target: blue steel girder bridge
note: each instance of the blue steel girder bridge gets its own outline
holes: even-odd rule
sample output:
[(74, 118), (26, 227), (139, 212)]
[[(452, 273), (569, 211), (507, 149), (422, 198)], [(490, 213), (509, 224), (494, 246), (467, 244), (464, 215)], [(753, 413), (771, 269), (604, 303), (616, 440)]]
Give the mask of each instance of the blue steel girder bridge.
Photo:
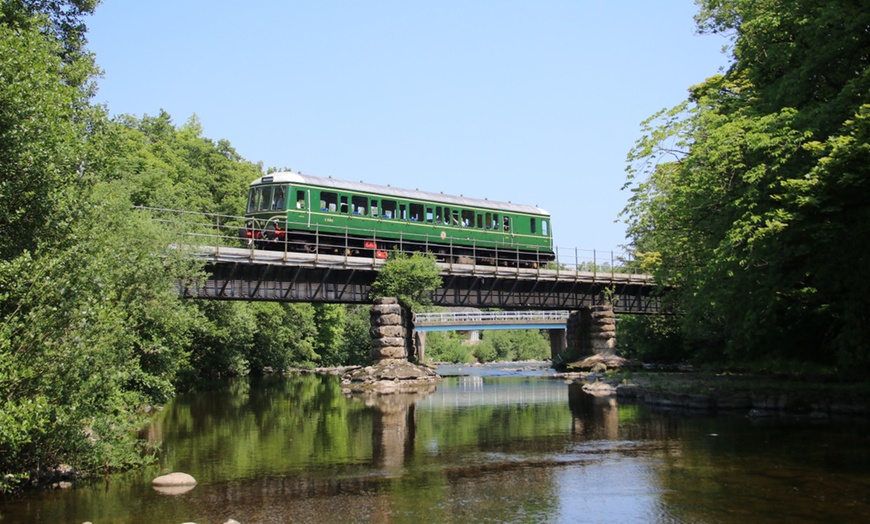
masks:
[[(349, 253), (322, 252), (317, 248), (311, 253), (285, 250), (257, 249), (255, 245), (246, 245), (238, 236), (238, 228), (245, 222), (243, 217), (154, 209), (144, 209), (156, 220), (165, 223), (180, 234), (175, 247), (203, 260), (207, 277), (201, 281), (184, 286), (179, 290), (185, 297), (215, 300), (230, 300), (369, 304), (371, 287), (379, 270), (387, 261), (376, 256), (353, 256)], [(555, 262), (542, 262), (535, 267), (524, 267), (504, 261), (503, 265), (487, 265), (466, 261), (462, 264), (447, 251), (438, 263), (444, 285), (433, 293), (432, 300), (436, 306), (540, 310), (576, 310), (611, 303), (615, 313), (637, 314), (658, 313), (662, 309), (660, 291), (651, 276), (633, 271), (630, 259), (592, 251), (557, 249)], [(360, 231), (347, 231), (346, 235), (360, 235)]]

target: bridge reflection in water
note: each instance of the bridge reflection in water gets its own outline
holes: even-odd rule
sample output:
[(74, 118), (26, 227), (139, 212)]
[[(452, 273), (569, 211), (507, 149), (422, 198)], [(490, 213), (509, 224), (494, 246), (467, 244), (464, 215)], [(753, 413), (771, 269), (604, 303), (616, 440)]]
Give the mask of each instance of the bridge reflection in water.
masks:
[[(417, 447), (421, 444), (417, 429), (419, 416), (426, 417), (427, 427), (442, 415), (462, 419), (464, 413), (478, 417), (481, 412), (497, 418), (523, 412), (527, 418), (530, 410), (545, 414), (554, 434), (565, 433), (584, 440), (618, 440), (620, 436), (617, 403), (615, 397), (596, 397), (583, 391), (579, 383), (568, 384), (558, 379), (541, 376), (542, 368), (530, 370), (514, 365), (500, 369), (490, 366), (474, 369), (472, 373), (489, 373), (489, 375), (474, 374), (459, 376), (447, 376), (436, 389), (416, 394), (404, 394), (381, 396), (353, 396), (365, 403), (373, 412), (372, 449), (374, 463), (386, 472), (398, 475), (420, 451)], [(422, 442), (426, 448), (439, 444)], [(529, 376), (514, 376), (527, 371)]]

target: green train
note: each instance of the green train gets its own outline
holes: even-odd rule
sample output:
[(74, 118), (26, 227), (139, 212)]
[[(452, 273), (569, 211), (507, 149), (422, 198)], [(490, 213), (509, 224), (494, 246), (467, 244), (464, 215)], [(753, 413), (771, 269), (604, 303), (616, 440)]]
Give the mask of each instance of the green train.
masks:
[(340, 180), (288, 172), (276, 172), (259, 178), (250, 183), (245, 226), (239, 234), (258, 247), (307, 252), (386, 258), (390, 250), (432, 252), (441, 261), (534, 267), (554, 259), (550, 215), (540, 207)]

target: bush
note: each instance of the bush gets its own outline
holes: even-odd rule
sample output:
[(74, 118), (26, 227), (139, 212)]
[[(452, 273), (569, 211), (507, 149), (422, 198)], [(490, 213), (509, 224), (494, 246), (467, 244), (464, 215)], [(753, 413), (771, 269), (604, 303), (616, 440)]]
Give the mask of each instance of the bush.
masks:
[(428, 360), (439, 362), (464, 363), (471, 362), (473, 359), (472, 350), (468, 347), (463, 345), (461, 337), (455, 332), (449, 331), (435, 331), (427, 333), (426, 348), (426, 355)]
[(617, 335), (619, 342), (621, 354), (625, 357), (649, 362), (670, 363), (680, 362), (689, 358), (692, 353), (684, 343), (680, 331), (678, 320), (675, 316), (637, 315), (621, 315), (617, 325)]
[(492, 345), (495, 351), (496, 356), (493, 360), (513, 361), (520, 360), (543, 360), (549, 358), (550, 354), (549, 341), (546, 334), (540, 330), (491, 330), (484, 332), (483, 341)]

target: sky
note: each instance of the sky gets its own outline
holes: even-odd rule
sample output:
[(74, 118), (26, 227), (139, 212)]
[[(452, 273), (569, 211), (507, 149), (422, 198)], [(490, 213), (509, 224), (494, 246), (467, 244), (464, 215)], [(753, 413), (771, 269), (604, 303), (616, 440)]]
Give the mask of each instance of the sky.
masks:
[(253, 0), (246, 2), (215, 0), (106, 0), (87, 21), (89, 45), (104, 72), (95, 101), (106, 105), (111, 115), (156, 115), (164, 109), (178, 126), (198, 116), (206, 138), (228, 140), (244, 159), (313, 175), (540, 206), (551, 214), (555, 245), (561, 250), (622, 250), (626, 227), (619, 215), (631, 194), (623, 187), (627, 155), (641, 135), (641, 121), (686, 99), (688, 88), (721, 71), (730, 62), (722, 50), (728, 42), (721, 36), (696, 34), (694, 0), (403, 0)]

